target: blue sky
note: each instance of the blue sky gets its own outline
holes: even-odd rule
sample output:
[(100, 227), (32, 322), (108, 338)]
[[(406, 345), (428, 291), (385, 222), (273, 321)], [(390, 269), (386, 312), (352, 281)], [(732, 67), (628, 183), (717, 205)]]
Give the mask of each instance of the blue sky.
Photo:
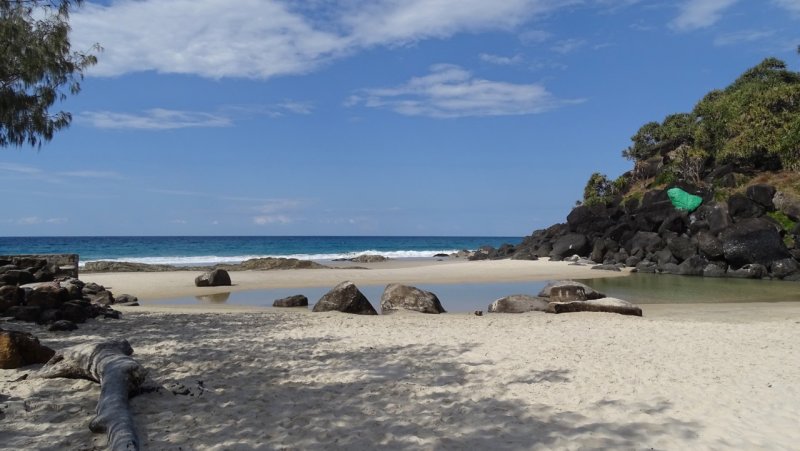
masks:
[(73, 113), (74, 124), (40, 149), (0, 149), (0, 235), (522, 235), (564, 219), (593, 171), (615, 177), (631, 167), (619, 154), (642, 123), (692, 108), (706, 91), (724, 86), (768, 55), (784, 59), (796, 71), (800, 60), (800, 0), (690, 0), (686, 1), (606, 0), (339, 0), (117, 0), (87, 3), (72, 15), (74, 47), (84, 49), (100, 43), (99, 64), (89, 71), (81, 93), (58, 106)]

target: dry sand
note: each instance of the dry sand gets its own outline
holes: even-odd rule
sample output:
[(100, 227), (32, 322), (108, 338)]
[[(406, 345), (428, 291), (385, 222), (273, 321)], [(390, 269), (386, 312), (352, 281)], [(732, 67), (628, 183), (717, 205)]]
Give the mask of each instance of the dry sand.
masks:
[[(135, 397), (131, 402), (145, 450), (333, 449), (796, 449), (800, 439), (800, 303), (774, 304), (665, 305), (645, 306), (645, 318), (593, 313), (492, 315), (480, 317), (466, 314), (429, 315), (410, 313), (367, 317), (293, 309), (287, 311), (238, 308), (230, 312), (145, 306), (125, 308), (123, 319), (91, 321), (72, 334), (48, 332), (30, 324), (8, 323), (1, 327), (32, 330), (49, 346), (57, 348), (104, 337), (125, 337), (132, 343), (136, 356), (158, 383), (180, 382), (191, 392), (182, 397), (165, 391)], [(87, 430), (100, 388), (89, 381), (16, 379), (37, 367), (0, 371), (0, 449), (92, 449), (104, 447), (106, 439)]]
[(565, 262), (506, 260), (492, 261), (438, 260), (429, 259), (425, 260), (392, 260), (384, 262), (356, 265), (367, 269), (349, 268), (256, 271), (230, 271), (233, 287), (209, 287), (199, 288), (194, 286), (194, 278), (203, 272), (184, 271), (145, 273), (81, 273), (81, 280), (100, 284), (112, 290), (115, 294), (130, 293), (145, 301), (186, 296), (197, 296), (215, 293), (263, 289), (286, 288), (330, 287), (348, 279), (358, 285), (381, 285), (391, 283), (415, 284), (438, 283), (444, 284), (536, 281), (563, 278), (590, 278), (623, 276), (628, 272), (618, 272), (591, 270), (589, 266), (573, 266)]

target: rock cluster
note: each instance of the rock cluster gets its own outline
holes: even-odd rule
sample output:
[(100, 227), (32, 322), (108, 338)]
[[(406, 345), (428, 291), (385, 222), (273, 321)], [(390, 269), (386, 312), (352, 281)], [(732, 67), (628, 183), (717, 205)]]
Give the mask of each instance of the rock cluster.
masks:
[[(36, 266), (16, 266), (21, 263), (27, 265), (35, 262), (24, 261), (6, 265), (0, 268), (0, 316), (9, 317), (22, 321), (35, 322), (43, 324), (51, 324), (61, 320), (82, 323), (88, 319), (100, 316), (111, 318), (119, 318), (119, 313), (108, 306), (118, 303), (113, 294), (102, 286), (94, 283), (85, 283), (75, 278), (45, 281), (36, 281), (36, 274), (44, 274), (40, 270), (32, 271)], [(122, 303), (130, 305), (136, 304), (137, 298), (127, 295), (121, 295)]]
[(213, 266), (181, 266), (110, 261), (99, 261), (87, 262), (83, 268), (84, 272), (154, 272), (177, 271), (206, 271), (216, 269), (222, 269), (228, 271), (261, 270), (292, 269), (320, 269), (328, 267), (309, 260), (302, 260), (291, 258), (279, 258), (267, 257), (250, 259), (237, 264), (221, 264)]
[(55, 354), (54, 350), (46, 346), (40, 344), (39, 340), (34, 336), (28, 333), (17, 331), (8, 331), (0, 329), (0, 369), (14, 369), (33, 364), (46, 363)]
[[(714, 201), (710, 193), (686, 186), (686, 190), (702, 196), (706, 201), (692, 213), (675, 210), (664, 189), (646, 192), (640, 200), (634, 199), (614, 205), (578, 206), (571, 211), (566, 222), (536, 231), (517, 246), (505, 245), (499, 249), (481, 248), (471, 259), (496, 258), (531, 259), (547, 257), (554, 261), (564, 260), (575, 255), (588, 258), (601, 265), (597, 269), (614, 269), (623, 266), (633, 267), (640, 272), (713, 277), (773, 278), (800, 281), (800, 201), (768, 185), (758, 184), (747, 187), (744, 194), (734, 194), (726, 201)], [(786, 218), (783, 223), (775, 218)]]
[(578, 282), (566, 280), (553, 282), (546, 285), (536, 297), (527, 295), (515, 295), (502, 298), (493, 302), (487, 310), (491, 313), (522, 313), (534, 311), (551, 313), (586, 312), (601, 312), (616, 313), (625, 315), (642, 316), (641, 308), (627, 301), (607, 297), (602, 293), (597, 292), (587, 285)]

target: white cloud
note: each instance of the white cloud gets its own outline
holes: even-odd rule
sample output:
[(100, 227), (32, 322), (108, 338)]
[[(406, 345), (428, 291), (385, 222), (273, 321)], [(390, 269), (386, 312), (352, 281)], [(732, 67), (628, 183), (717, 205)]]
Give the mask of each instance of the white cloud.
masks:
[(527, 45), (531, 45), (540, 44), (550, 39), (553, 35), (549, 32), (541, 30), (528, 30), (521, 33), (518, 37), (523, 44)]
[(800, 0), (773, 0), (774, 4), (790, 12), (796, 14), (800, 14)]
[(63, 224), (68, 222), (68, 218), (59, 217), (57, 218), (50, 218), (45, 221), (46, 223), (51, 224)]
[(763, 40), (771, 37), (775, 35), (775, 30), (746, 30), (737, 32), (720, 35), (714, 39), (714, 46), (721, 46), (736, 45), (749, 42), (753, 42)]
[(735, 4), (739, 0), (686, 0), (681, 7), (679, 15), (670, 23), (670, 27), (677, 31), (690, 31), (711, 26), (717, 22), (721, 17), (724, 11)]
[(71, 15), (73, 45), (79, 49), (88, 49), (97, 42), (104, 48), (97, 65), (89, 70), (90, 75), (111, 76), (140, 71), (153, 71), (164, 73), (194, 74), (210, 78), (239, 77), (262, 79), (283, 75), (308, 73), (329, 61), (373, 46), (406, 44), (429, 38), (445, 38), (458, 33), (488, 30), (512, 30), (534, 17), (580, 1), (576, 0), (506, 0), (500, 3), (477, 0), (351, 0), (333, 5), (315, 2), (266, 0), (241, 0), (232, 5), (228, 0), (118, 0), (106, 5), (87, 3)]
[(491, 64), (502, 65), (515, 65), (523, 62), (523, 57), (518, 54), (510, 57), (506, 56), (482, 53), (478, 57), (483, 61)]
[(123, 179), (124, 177), (118, 173), (114, 171), (104, 171), (82, 170), (77, 171), (73, 171), (61, 172), (57, 174), (59, 175), (69, 177), (81, 178), (100, 179)]
[(174, 219), (170, 221), (168, 221), (172, 224), (184, 225), (188, 223), (188, 221), (184, 219)]
[(9, 172), (28, 175), (36, 175), (42, 173), (41, 169), (34, 167), (25, 165), (21, 165), (12, 163), (6, 163), (0, 162), (0, 171)]
[(20, 218), (17, 222), (17, 224), (22, 225), (35, 225), (40, 224), (42, 223), (42, 219), (38, 217), (34, 216), (30, 217), (28, 217)]
[(262, 215), (253, 218), (254, 223), (258, 225), (283, 224), (288, 224), (292, 222), (292, 219), (285, 215)]
[(202, 112), (181, 111), (155, 108), (139, 114), (104, 111), (90, 111), (81, 113), (78, 117), (79, 122), (88, 124), (96, 128), (109, 129), (161, 130), (190, 128), (225, 127), (233, 125), (231, 119), (220, 115)]
[(580, 39), (571, 39), (560, 40), (554, 44), (550, 49), (561, 54), (567, 54), (579, 49), (587, 44), (587, 41)]
[(449, 118), (471, 116), (493, 116), (531, 114), (544, 112), (575, 101), (565, 101), (557, 99), (540, 84), (517, 84), (479, 79), (463, 68), (453, 65), (441, 64), (432, 67), (428, 75), (413, 78), (401, 86), (390, 88), (366, 89), (351, 97), (346, 104), (350, 106), (361, 104), (367, 107), (388, 109), (404, 115)]

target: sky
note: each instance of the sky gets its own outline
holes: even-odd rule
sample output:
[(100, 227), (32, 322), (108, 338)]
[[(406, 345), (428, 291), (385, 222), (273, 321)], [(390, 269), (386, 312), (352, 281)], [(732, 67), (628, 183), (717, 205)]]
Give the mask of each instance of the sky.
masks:
[(689, 111), (707, 91), (723, 87), (767, 56), (782, 58), (795, 71), (800, 65), (800, 0), (496, 0), (89, 0), (70, 15), (73, 49), (88, 50), (99, 43), (98, 64), (87, 71), (80, 93), (55, 106), (73, 114), (73, 124), (40, 148), (0, 148), (0, 236), (185, 235), (413, 235), (522, 236), (565, 219), (593, 171), (616, 177), (632, 167), (620, 154), (640, 126), (672, 113)]

